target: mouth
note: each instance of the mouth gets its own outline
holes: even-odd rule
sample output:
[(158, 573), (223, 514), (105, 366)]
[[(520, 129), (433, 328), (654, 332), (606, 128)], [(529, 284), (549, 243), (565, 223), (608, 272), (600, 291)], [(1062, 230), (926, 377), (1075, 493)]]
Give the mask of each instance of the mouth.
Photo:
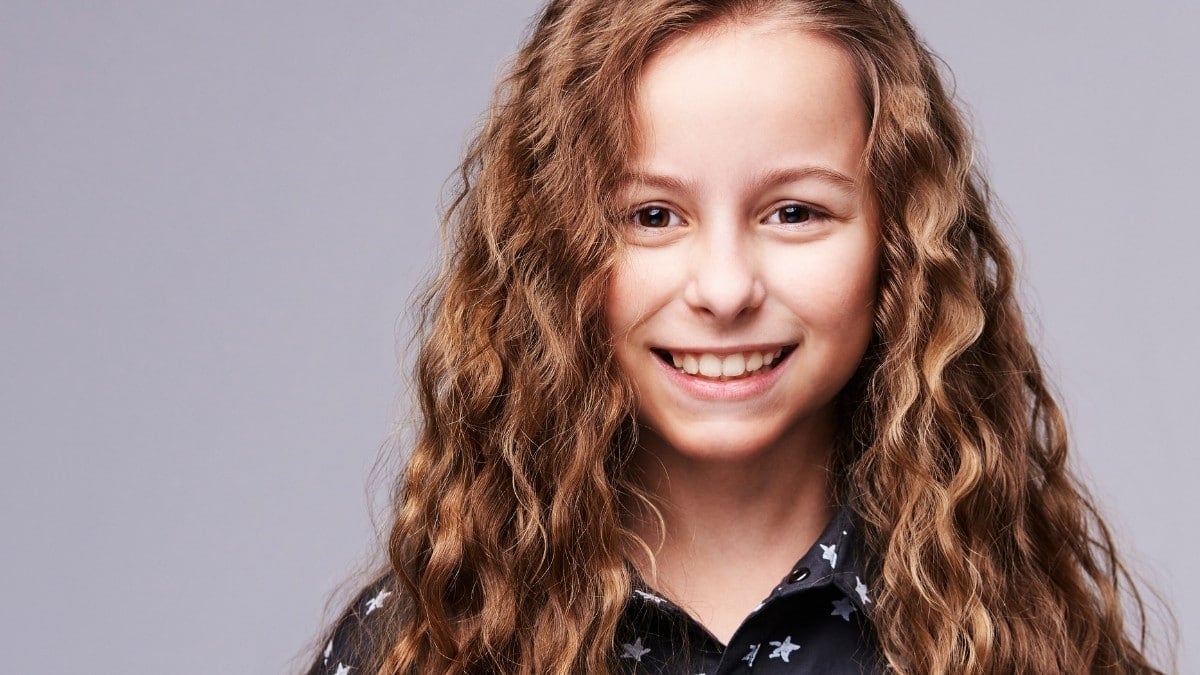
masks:
[(757, 350), (719, 354), (707, 352), (691, 352), (652, 348), (651, 350), (659, 359), (679, 372), (686, 375), (709, 381), (731, 381), (744, 379), (772, 370), (780, 365), (797, 348), (796, 343), (769, 350)]

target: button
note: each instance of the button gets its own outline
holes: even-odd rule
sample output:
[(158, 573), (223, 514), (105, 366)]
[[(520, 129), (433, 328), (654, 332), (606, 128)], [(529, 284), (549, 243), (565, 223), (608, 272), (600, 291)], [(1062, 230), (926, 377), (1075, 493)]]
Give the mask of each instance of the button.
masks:
[(791, 572), (787, 579), (788, 583), (797, 583), (807, 578), (810, 574), (809, 569), (805, 567), (801, 567)]

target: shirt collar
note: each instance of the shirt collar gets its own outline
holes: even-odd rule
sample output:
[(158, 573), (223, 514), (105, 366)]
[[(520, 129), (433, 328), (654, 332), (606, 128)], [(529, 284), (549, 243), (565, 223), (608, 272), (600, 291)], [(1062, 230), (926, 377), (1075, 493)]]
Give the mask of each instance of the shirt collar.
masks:
[[(869, 614), (874, 601), (865, 570), (863, 548), (856, 527), (856, 518), (851, 508), (844, 504), (836, 509), (835, 513), (813, 545), (793, 566), (763, 603), (823, 586), (833, 585), (843, 592), (855, 607), (864, 614)], [(660, 609), (681, 611), (665, 598), (657, 594), (631, 567), (633, 577), (632, 602), (655, 605)]]
[(858, 610), (868, 615), (874, 602), (865, 570), (862, 542), (856, 527), (857, 520), (851, 508), (844, 504), (838, 507), (834, 515), (812, 546), (797, 562), (772, 593), (771, 598), (786, 596), (827, 585), (834, 585), (847, 596)]

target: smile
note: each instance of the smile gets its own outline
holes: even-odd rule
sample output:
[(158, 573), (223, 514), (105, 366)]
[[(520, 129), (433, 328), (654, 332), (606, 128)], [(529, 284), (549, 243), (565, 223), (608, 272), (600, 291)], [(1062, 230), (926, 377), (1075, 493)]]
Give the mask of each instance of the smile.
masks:
[(727, 381), (747, 378), (762, 372), (770, 371), (781, 362), (795, 349), (796, 345), (792, 344), (771, 350), (759, 350), (729, 353), (723, 355), (707, 352), (690, 352), (662, 349), (651, 349), (659, 358), (679, 372), (702, 379), (713, 381)]

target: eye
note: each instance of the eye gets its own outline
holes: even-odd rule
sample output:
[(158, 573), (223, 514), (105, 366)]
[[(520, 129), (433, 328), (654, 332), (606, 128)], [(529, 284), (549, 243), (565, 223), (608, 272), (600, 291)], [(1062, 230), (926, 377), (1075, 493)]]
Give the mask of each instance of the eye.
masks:
[(778, 224), (802, 224), (822, 218), (824, 214), (815, 208), (799, 203), (791, 203), (778, 208), (771, 212), (766, 222)]
[(640, 227), (655, 229), (659, 229), (674, 225), (680, 225), (682, 221), (679, 216), (666, 207), (650, 205), (639, 208), (632, 212), (630, 216), (632, 223)]

